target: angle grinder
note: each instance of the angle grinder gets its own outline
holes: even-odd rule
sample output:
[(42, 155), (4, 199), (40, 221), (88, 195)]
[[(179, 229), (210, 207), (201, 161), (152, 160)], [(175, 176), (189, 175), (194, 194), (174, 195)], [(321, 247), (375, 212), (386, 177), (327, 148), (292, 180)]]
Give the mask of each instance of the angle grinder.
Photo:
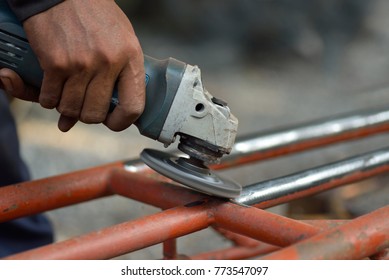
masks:
[[(226, 102), (211, 95), (203, 86), (199, 68), (171, 58), (160, 61), (145, 55), (146, 89), (146, 103), (144, 111), (135, 124), (142, 135), (161, 142), (167, 147), (179, 137), (178, 149), (189, 157), (177, 156), (156, 150), (148, 149), (142, 150), (141, 159), (150, 167), (163, 175), (198, 191), (220, 197), (231, 198), (239, 196), (242, 187), (237, 183), (221, 176), (208, 169), (208, 165), (218, 163), (221, 157), (231, 151), (237, 132), (238, 121), (232, 114)], [(31, 48), (21, 24), (10, 9), (6, 1), (0, 0), (0, 68), (9, 68), (18, 73), (27, 84), (40, 88), (43, 77), (43, 72), (36, 57)], [(116, 88), (112, 95), (110, 110), (114, 110), (119, 101)]]

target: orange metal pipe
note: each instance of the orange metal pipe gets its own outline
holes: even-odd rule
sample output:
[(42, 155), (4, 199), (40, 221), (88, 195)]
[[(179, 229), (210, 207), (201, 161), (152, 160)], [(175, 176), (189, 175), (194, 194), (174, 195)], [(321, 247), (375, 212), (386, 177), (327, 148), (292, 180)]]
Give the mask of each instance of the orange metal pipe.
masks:
[(266, 256), (262, 259), (362, 259), (375, 254), (389, 247), (389, 206), (387, 206), (357, 218), (345, 224), (314, 236), (308, 239), (286, 248)]
[(170, 239), (163, 242), (163, 258), (167, 260), (172, 260), (177, 259), (178, 256), (177, 251), (177, 239), (173, 238), (175, 239)]
[(117, 169), (112, 172), (110, 183), (111, 190), (115, 193), (147, 204), (155, 206), (162, 209), (167, 209), (192, 202), (209, 198), (209, 195), (202, 194), (175, 184), (165, 181), (156, 180), (154, 177), (158, 179), (161, 175), (154, 174), (152, 173), (146, 176), (132, 172), (127, 171), (124, 169)]
[(298, 221), (281, 216), (259, 209), (251, 207), (244, 207), (230, 203), (224, 203), (218, 205), (214, 212), (215, 219), (215, 223), (217, 226), (270, 244), (283, 247), (294, 243), (316, 234), (320, 231), (320, 229)]
[(10, 256), (5, 259), (106, 259), (111, 258), (144, 248), (174, 238), (198, 231), (207, 227), (213, 222), (213, 217), (209, 214), (210, 206), (206, 204), (198, 205), (194, 204), (170, 209), (163, 212), (132, 221), (116, 225), (68, 240)]
[[(255, 247), (262, 243), (255, 239), (253, 239), (248, 237), (216, 226), (212, 227), (220, 234), (231, 241), (236, 245), (244, 247)], [(347, 220), (299, 220), (302, 222), (309, 225), (316, 227), (321, 230), (327, 230), (334, 227), (338, 226), (347, 222)]]
[(114, 194), (108, 189), (110, 173), (117, 168), (123, 168), (123, 164), (119, 162), (62, 175), (47, 178), (18, 184), (0, 188), (0, 222), (6, 221), (20, 217), (34, 214), (94, 199)]
[[(214, 251), (201, 253), (190, 257), (190, 259), (195, 260), (231, 260), (246, 259), (256, 257), (276, 251), (280, 249), (279, 247), (258, 241), (250, 238), (221, 228), (215, 227), (218, 232), (233, 242), (237, 246), (230, 248)], [(345, 223), (345, 220), (306, 220), (301, 222), (303, 222), (322, 229), (327, 229), (335, 227)], [(382, 254), (376, 256), (377, 259), (385, 259), (384, 251)]]
[[(153, 215), (110, 227), (75, 238), (8, 257), (12, 259), (102, 259), (114, 257), (188, 234), (205, 228), (215, 223), (228, 229), (266, 242), (278, 245), (287, 245), (317, 233), (319, 229), (301, 222), (286, 218), (258, 209), (250, 207), (244, 207), (230, 203), (213, 199), (208, 202), (204, 201), (198, 201)], [(240, 249), (231, 254), (238, 254), (258, 252), (258, 248), (251, 250), (244, 250)]]

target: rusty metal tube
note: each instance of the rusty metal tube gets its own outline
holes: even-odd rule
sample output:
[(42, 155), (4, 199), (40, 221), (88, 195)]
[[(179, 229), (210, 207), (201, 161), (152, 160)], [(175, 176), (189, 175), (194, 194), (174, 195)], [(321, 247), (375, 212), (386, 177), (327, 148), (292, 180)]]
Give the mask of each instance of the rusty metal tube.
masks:
[(358, 156), (333, 163), (310, 169), (290, 175), (250, 185), (244, 188), (240, 197), (234, 200), (237, 204), (254, 205), (257, 207), (264, 208), (284, 203), (292, 200), (311, 195), (339, 186), (365, 179), (375, 175), (389, 171), (389, 148), (385, 148)]
[[(201, 253), (190, 257), (190, 259), (195, 260), (218, 260), (220, 259), (229, 260), (246, 259), (256, 257), (276, 251), (280, 249), (280, 247), (268, 244), (224, 229), (218, 227), (214, 227), (215, 230), (234, 243), (235, 247), (228, 248), (214, 251)], [(302, 222), (316, 227), (325, 230), (338, 226), (347, 222), (346, 220), (303, 220)], [(377, 259), (384, 259), (385, 257), (384, 252), (376, 256)]]
[(116, 194), (142, 202), (162, 209), (166, 209), (207, 198), (207, 195), (196, 192), (192, 190), (175, 185), (166, 181), (160, 181), (160, 175), (153, 173), (149, 176), (145, 176), (145, 174), (139, 174), (135, 172), (127, 171), (124, 169), (117, 169), (111, 173), (110, 186), (111, 190)]
[(201, 205), (194, 204), (171, 209), (152, 215), (132, 221), (119, 224), (78, 237), (17, 254), (10, 256), (5, 259), (108, 259), (141, 249), (171, 239), (207, 228), (213, 222), (212, 217), (209, 213), (210, 206), (205, 204)]
[(94, 199), (113, 194), (109, 189), (109, 179), (111, 171), (116, 168), (123, 169), (123, 163), (117, 162), (102, 166), (79, 171), (71, 173), (8, 186), (0, 188), (0, 222), (3, 222), (20, 217), (34, 214)]
[(389, 131), (389, 110), (386, 108), (360, 112), (355, 112), (345, 115), (322, 119), (315, 121), (282, 129), (257, 133), (238, 138), (229, 156), (224, 157), (221, 164), (213, 167), (216, 169), (222, 169), (243, 164), (275, 157), (335, 143), (364, 137), (380, 133)]
[(305, 223), (281, 216), (253, 207), (244, 207), (231, 203), (222, 203), (217, 206), (213, 212), (215, 220), (215, 225), (233, 232), (247, 236), (264, 242), (270, 244), (283, 247), (302, 240), (318, 233), (320, 229)]
[(264, 259), (362, 259), (375, 254), (389, 247), (389, 206), (387, 206), (350, 221), (340, 226), (321, 233), (296, 244), (280, 250), (264, 257)]

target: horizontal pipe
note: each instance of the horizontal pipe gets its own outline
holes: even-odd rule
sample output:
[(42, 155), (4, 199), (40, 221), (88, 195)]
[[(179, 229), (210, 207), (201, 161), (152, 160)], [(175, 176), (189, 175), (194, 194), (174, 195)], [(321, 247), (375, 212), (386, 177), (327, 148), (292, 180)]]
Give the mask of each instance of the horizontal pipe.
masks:
[[(266, 244), (254, 239), (250, 238), (246, 236), (230, 231), (226, 230), (226, 229), (215, 226), (213, 226), (214, 230), (216, 230), (216, 231), (227, 239), (228, 239), (236, 245), (238, 246), (245, 247), (256, 247), (260, 244)], [(319, 233), (320, 230), (327, 230), (334, 227), (338, 226), (347, 222), (347, 220), (301, 220), (299, 221), (309, 225), (317, 228)]]
[(46, 211), (106, 196), (114, 194), (109, 189), (109, 179), (111, 171), (117, 168), (122, 169), (123, 165), (120, 161), (106, 165), (52, 177), (21, 183), (0, 188), (0, 222), (4, 222), (13, 219)]
[(290, 175), (250, 185), (244, 188), (240, 197), (233, 200), (238, 204), (253, 205), (260, 208), (265, 208), (280, 204), (311, 195), (339, 186), (362, 180), (389, 171), (389, 148), (385, 148), (361, 155), (333, 163), (310, 169)]
[(116, 194), (139, 201), (162, 209), (166, 209), (209, 198), (209, 196), (171, 183), (165, 179), (161, 182), (160, 177), (162, 175), (154, 174), (147, 176), (122, 169), (117, 169), (112, 172), (110, 182), (110, 189)]
[(302, 222), (271, 213), (254, 207), (244, 207), (231, 203), (222, 203), (217, 206), (213, 212), (216, 226), (240, 234), (250, 237), (269, 244), (284, 247), (304, 239), (320, 232), (320, 229)]
[(389, 131), (389, 109), (377, 109), (363, 112), (355, 112), (345, 115), (322, 119), (315, 121), (282, 129), (268, 131), (247, 135), (238, 139), (234, 146), (230, 155), (224, 157), (220, 165), (214, 166), (215, 169), (222, 169), (243, 164), (275, 157), (344, 141), (356, 139)]
[[(190, 257), (190, 259), (195, 260), (229, 260), (246, 259), (256, 257), (276, 251), (280, 249), (280, 247), (261, 242), (257, 240), (229, 231), (219, 227), (214, 227), (215, 230), (234, 243), (235, 247), (228, 248), (214, 251), (201, 253)], [(347, 222), (346, 220), (303, 220), (302, 222), (316, 227), (322, 230), (327, 230), (334, 227), (338, 226)], [(383, 256), (382, 254), (376, 257), (381, 259)]]
[(167, 240), (178, 237), (198, 231), (208, 227), (212, 222), (212, 217), (208, 213), (210, 205), (194, 205), (184, 206), (167, 210), (159, 213), (135, 220), (119, 224), (67, 240), (24, 252), (10, 256), (4, 259), (106, 259), (118, 256), (160, 243)]
[(352, 220), (344, 224), (319, 234), (293, 245), (263, 257), (263, 259), (354, 259), (362, 259), (375, 254), (389, 247), (389, 206), (386, 206), (370, 213)]

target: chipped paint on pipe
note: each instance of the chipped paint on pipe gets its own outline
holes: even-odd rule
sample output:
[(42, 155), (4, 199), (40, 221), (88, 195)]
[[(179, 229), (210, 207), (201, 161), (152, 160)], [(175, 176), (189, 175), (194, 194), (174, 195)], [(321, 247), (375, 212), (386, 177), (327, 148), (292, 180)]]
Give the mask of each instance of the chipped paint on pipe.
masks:
[(118, 256), (160, 243), (167, 240), (195, 232), (208, 227), (213, 221), (212, 215), (209, 215), (210, 206), (206, 204), (192, 204), (171, 209), (152, 215), (132, 221), (119, 224), (64, 241), (31, 250), (10, 256), (4, 259), (106, 259)]
[(263, 259), (326, 259), (330, 260), (337, 259), (362, 259), (375, 254), (389, 247), (389, 206), (386, 206), (370, 213), (352, 220), (340, 226), (316, 235), (303, 241), (263, 257)]
[(123, 163), (117, 162), (97, 167), (57, 176), (22, 183), (0, 188), (0, 222), (3, 222), (20, 217), (34, 214), (94, 199), (114, 194), (109, 189), (108, 183), (111, 171), (116, 168), (122, 169)]
[(214, 209), (215, 225), (234, 232), (240, 234), (274, 245), (284, 247), (304, 239), (318, 233), (320, 229), (302, 222), (291, 219), (278, 215), (253, 207), (244, 207), (231, 203), (222, 203)]

